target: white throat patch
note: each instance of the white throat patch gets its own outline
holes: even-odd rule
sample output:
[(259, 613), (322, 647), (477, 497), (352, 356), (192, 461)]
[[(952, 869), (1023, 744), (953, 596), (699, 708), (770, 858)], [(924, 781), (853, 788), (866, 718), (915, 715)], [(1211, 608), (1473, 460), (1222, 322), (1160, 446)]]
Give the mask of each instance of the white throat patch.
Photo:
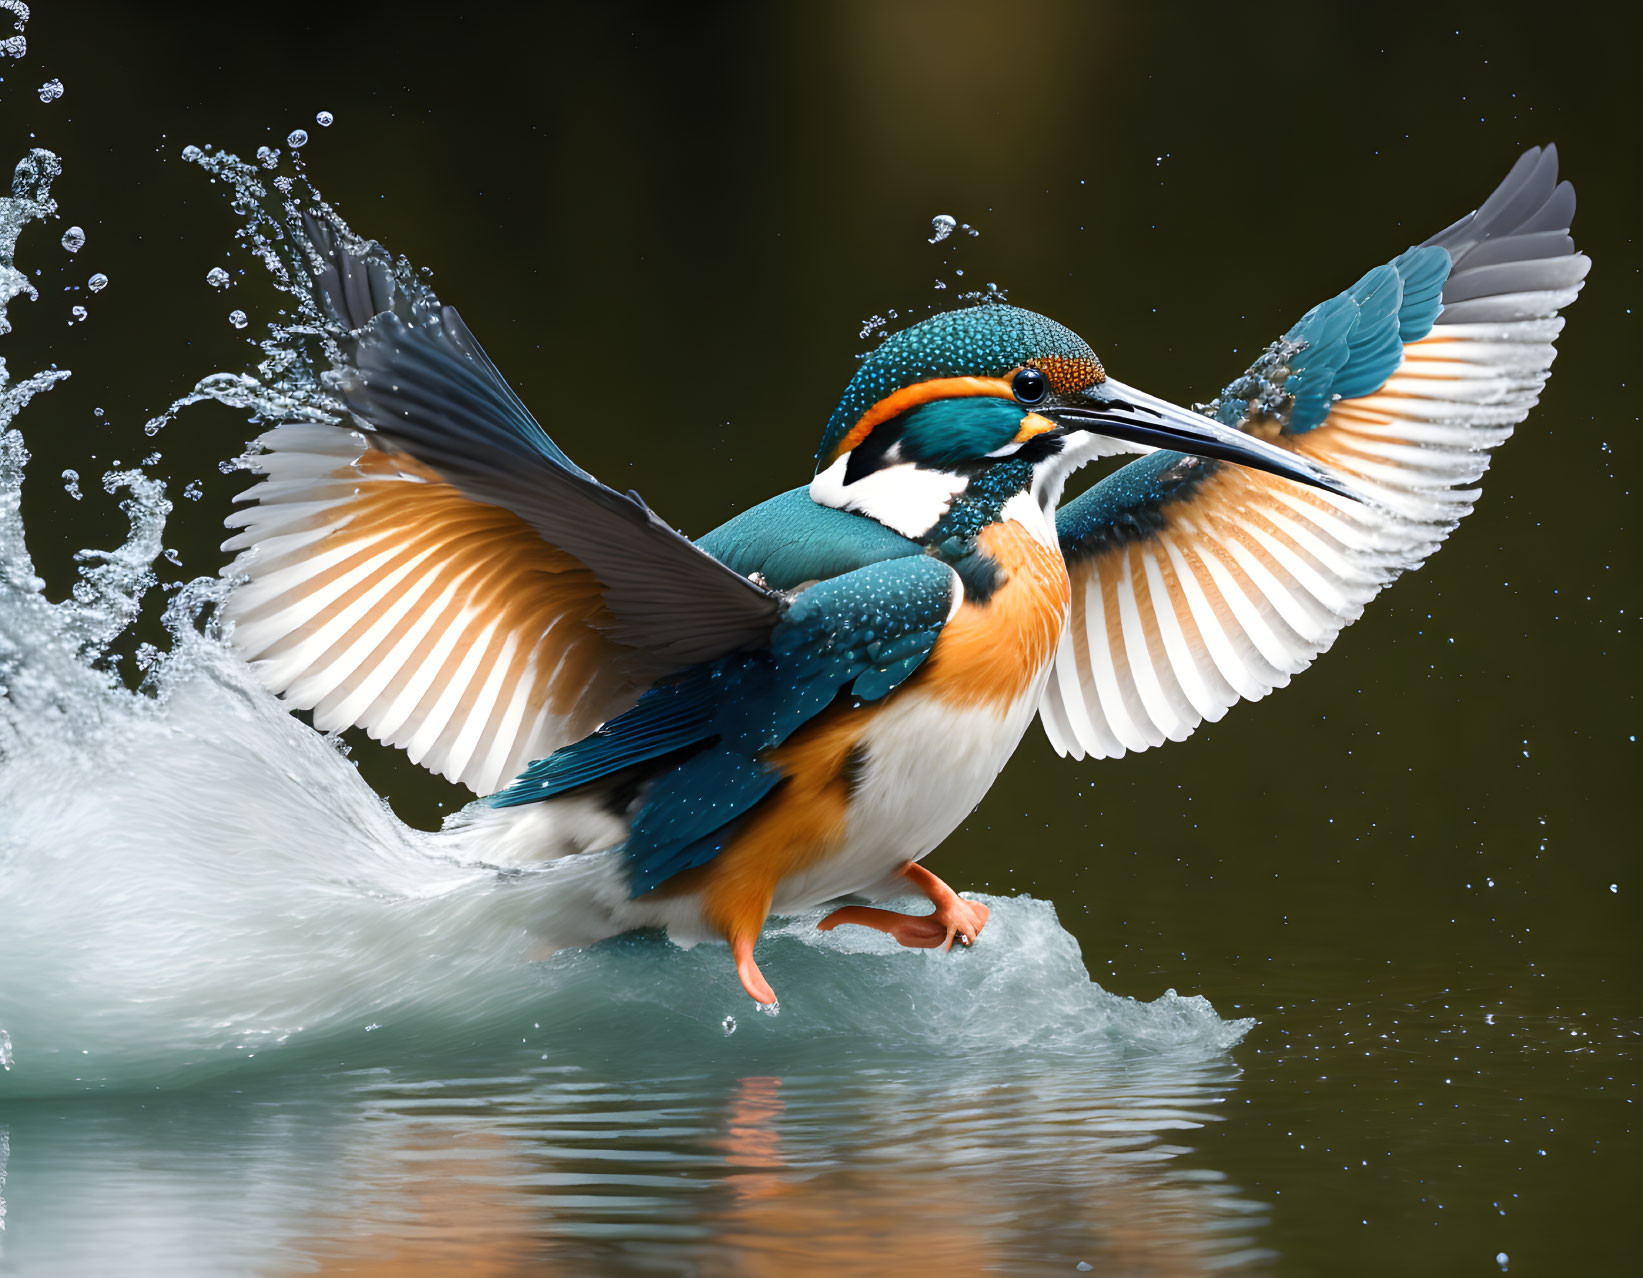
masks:
[(1062, 451), (1035, 474), (1034, 485), (1035, 495), (1045, 512), (1052, 515), (1060, 503), (1066, 482), (1071, 475), (1093, 460), (1114, 455), (1155, 452), (1150, 446), (1129, 443), (1093, 433), (1070, 435)]
[(863, 514), (909, 538), (916, 538), (930, 529), (946, 515), (956, 497), (965, 490), (969, 480), (963, 475), (920, 468), (912, 462), (899, 463), (874, 471), (847, 485), (844, 478), (851, 454), (846, 453), (813, 479), (808, 492), (817, 504)]

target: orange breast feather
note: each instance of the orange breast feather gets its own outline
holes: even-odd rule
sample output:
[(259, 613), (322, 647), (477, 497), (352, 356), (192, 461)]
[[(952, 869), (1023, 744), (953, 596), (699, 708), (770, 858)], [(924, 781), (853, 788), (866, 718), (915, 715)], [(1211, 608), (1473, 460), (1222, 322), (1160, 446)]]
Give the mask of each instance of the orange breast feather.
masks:
[(993, 705), (1002, 716), (1031, 690), (1058, 647), (1071, 595), (1068, 574), (1058, 547), (1046, 546), (1021, 524), (1011, 521), (986, 528), (978, 538), (981, 549), (996, 561), (1005, 581), (986, 603), (965, 602), (943, 631), (916, 681), (919, 687), (957, 706)]

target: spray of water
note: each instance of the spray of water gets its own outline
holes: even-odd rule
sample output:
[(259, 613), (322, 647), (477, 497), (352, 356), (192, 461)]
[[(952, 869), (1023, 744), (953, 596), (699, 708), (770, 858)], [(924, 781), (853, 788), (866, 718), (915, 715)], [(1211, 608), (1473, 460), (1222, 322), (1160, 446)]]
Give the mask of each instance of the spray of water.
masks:
[[(170, 650), (151, 658), (142, 688), (132, 691), (114, 674), (108, 651), (142, 611), (171, 507), (163, 483), (135, 469), (104, 476), (103, 491), (120, 497), (131, 531), (115, 550), (82, 550), (71, 596), (52, 603), (27, 551), (20, 499), (28, 457), (18, 414), (67, 372), (53, 369), (15, 382), (0, 368), (0, 1098), (92, 1089), (180, 1086), (223, 1073), (291, 1072), (318, 1058), (366, 1063), (534, 1027), (533, 1034), (634, 1060), (688, 1050), (707, 1060), (848, 1044), (882, 1055), (1055, 1053), (1087, 1063), (1149, 1051), (1202, 1060), (1236, 1043), (1249, 1023), (1222, 1021), (1205, 1000), (1167, 995), (1148, 1005), (1113, 996), (1089, 981), (1075, 944), (1047, 902), (996, 898), (985, 943), (959, 957), (900, 950), (878, 934), (817, 933), (810, 918), (777, 926), (760, 958), (785, 995), (781, 1018), (749, 1017), (722, 950), (682, 951), (659, 937), (633, 936), (545, 958), (537, 924), (579, 869), (575, 858), (535, 871), (504, 871), (455, 855), (451, 843), (400, 824), (333, 742), (293, 719), (222, 642), (209, 617), (227, 585), (207, 577), (181, 588), (164, 610)], [(297, 233), (297, 207), (323, 206), (293, 152), (291, 173), (190, 147), (184, 156), (215, 176), (241, 219), (239, 241), (291, 300), (252, 370), (208, 376), (146, 426), (151, 435), (190, 404), (209, 398), (244, 410), (259, 424), (340, 419), (325, 379), (334, 341), (315, 308)], [(30, 285), (13, 263), (18, 233), (29, 222), (55, 216), (56, 156), (35, 150), (18, 166), (10, 197), (0, 201), (0, 308)]]

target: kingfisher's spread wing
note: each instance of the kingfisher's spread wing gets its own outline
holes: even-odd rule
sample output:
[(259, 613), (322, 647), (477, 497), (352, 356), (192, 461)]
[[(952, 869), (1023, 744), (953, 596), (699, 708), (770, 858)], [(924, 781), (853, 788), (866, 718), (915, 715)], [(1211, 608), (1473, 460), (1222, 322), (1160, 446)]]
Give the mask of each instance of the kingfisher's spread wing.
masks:
[(1040, 709), (1046, 732), (1060, 753), (1111, 757), (1184, 738), (1203, 720), (1217, 721), (1239, 699), (1258, 699), (1306, 667), (1387, 583), (1423, 562), (1471, 507), (1492, 448), (1503, 442), (1536, 402), (1555, 354), (1553, 342), (1590, 266), (1568, 235), (1576, 200), (1571, 185), (1558, 182), (1555, 148), (1528, 151), (1481, 208), (1308, 313), (1206, 411), (1337, 471), (1369, 500), (1360, 504), (1237, 466), (1161, 452), (1127, 465), (1057, 511), (1057, 527), (1073, 584), (1070, 617)]
[(358, 427), (286, 424), (262, 436), (261, 481), (240, 497), (249, 505), (228, 521), (243, 530), (224, 545), (241, 553), (227, 571), (244, 579), (224, 607), (234, 641), (266, 684), (331, 731), (357, 723), (378, 739), (407, 749), (412, 759), (480, 793), (494, 792), (521, 769), (626, 709), (660, 676), (765, 640), (781, 615), (782, 598), (736, 573), (660, 520), (635, 494), (623, 495), (599, 483), (561, 452), (513, 392), (458, 316), (372, 243), (346, 244), (333, 226), (308, 217), (304, 227), (321, 262), (317, 298), (341, 331), (335, 381)]
[[(962, 594), (955, 571), (933, 557), (917, 554), (877, 562), (820, 582), (798, 593), (767, 645), (702, 664), (649, 689), (631, 710), (526, 770), (513, 785), (490, 801), (497, 807), (533, 803), (622, 772), (637, 776), (653, 761), (666, 760), (633, 815), (624, 848), (630, 863), (634, 896), (715, 857), (725, 848), (735, 823), (787, 775), (782, 747), (847, 689), (859, 703), (875, 702), (901, 684), (924, 662)], [(845, 773), (850, 742), (841, 738), (824, 771), (834, 777)]]

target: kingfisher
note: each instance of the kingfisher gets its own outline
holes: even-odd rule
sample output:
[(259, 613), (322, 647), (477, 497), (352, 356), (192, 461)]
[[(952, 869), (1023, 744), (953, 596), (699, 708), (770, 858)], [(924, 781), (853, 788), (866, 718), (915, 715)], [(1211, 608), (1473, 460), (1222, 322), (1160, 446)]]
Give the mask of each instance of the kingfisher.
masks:
[[(1472, 506), (1491, 453), (1538, 402), (1563, 319), (1590, 266), (1569, 235), (1576, 200), (1550, 146), (1528, 150), (1481, 207), (1309, 311), (1210, 402), (1185, 408), (1117, 381), (1079, 335), (1043, 315), (998, 302), (938, 313), (889, 336), (859, 364), (825, 423), (812, 477), (694, 540), (577, 465), (544, 430), (451, 307), (375, 242), (359, 239), (325, 205), (286, 214), (305, 267), (296, 286), (324, 334), (332, 421), (285, 421), (260, 437), (255, 481), (232, 516), (225, 632), (266, 686), (329, 732), (355, 725), (478, 795), (444, 833), (483, 863), (563, 874), (547, 936), (562, 946), (658, 926), (680, 943), (727, 942), (742, 987), (759, 1005), (777, 1005), (754, 954), (767, 918), (833, 906), (819, 927), (873, 927), (911, 948), (975, 943), (989, 915), (922, 864), (982, 799), (1036, 717), (1060, 755), (1112, 758), (1158, 746), (1290, 682), (1396, 577), (1422, 564)], [(1065, 501), (1066, 480), (1087, 462), (1121, 453), (1140, 455)], [(548, 405), (567, 425), (623, 410), (571, 392)], [(906, 915), (878, 904), (914, 892), (931, 912)]]

